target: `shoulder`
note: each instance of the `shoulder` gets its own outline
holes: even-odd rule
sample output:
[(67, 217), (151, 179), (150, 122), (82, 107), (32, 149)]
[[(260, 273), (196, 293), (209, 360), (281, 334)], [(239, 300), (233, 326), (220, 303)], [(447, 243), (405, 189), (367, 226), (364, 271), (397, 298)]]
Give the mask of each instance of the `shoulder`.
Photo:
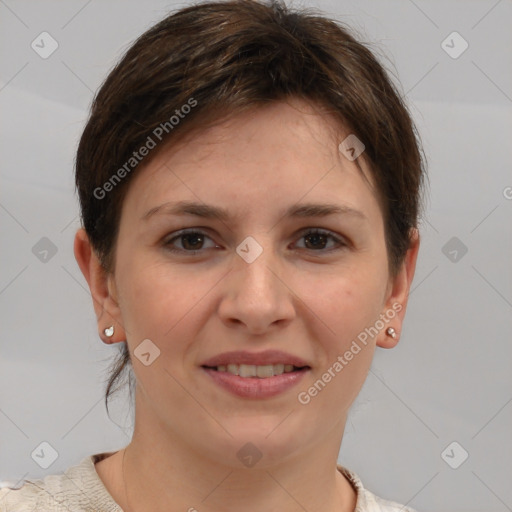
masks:
[(31, 512), (35, 511), (54, 512), (99, 512), (122, 512), (121, 508), (117, 505), (104, 486), (95, 469), (94, 463), (101, 454), (96, 454), (82, 459), (79, 464), (69, 468), (61, 474), (48, 475), (41, 479), (25, 480), (17, 488), (10, 482), (7, 487), (0, 488), (0, 512)]
[(37, 503), (37, 493), (32, 490), (30, 485), (24, 484), (22, 488), (6, 487), (0, 488), (0, 512), (28, 512), (36, 509), (35, 508)]
[(396, 502), (384, 499), (377, 496), (365, 488), (361, 480), (357, 474), (338, 464), (338, 470), (348, 479), (355, 489), (357, 494), (357, 500), (355, 512), (417, 512), (416, 510)]
[(0, 512), (31, 512), (35, 510), (42, 510), (56, 512), (63, 512), (67, 509), (65, 505), (66, 499), (66, 494), (63, 490), (63, 486), (58, 475), (52, 475), (43, 479), (29, 480), (24, 480), (19, 486), (15, 487), (11, 484), (0, 489)]

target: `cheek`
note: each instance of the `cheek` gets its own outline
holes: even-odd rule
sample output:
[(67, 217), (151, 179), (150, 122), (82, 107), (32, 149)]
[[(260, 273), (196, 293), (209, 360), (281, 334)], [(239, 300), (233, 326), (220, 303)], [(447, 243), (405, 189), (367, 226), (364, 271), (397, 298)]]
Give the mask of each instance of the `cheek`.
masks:
[[(375, 348), (375, 339), (368, 335), (366, 329), (374, 324), (381, 312), (380, 289), (375, 286), (375, 280), (363, 278), (354, 271), (349, 277), (333, 279), (322, 294), (314, 294), (314, 290), (308, 291), (313, 310), (318, 316), (316, 321), (317, 331), (311, 335), (320, 342), (317, 346), (317, 356), (320, 363), (309, 383), (302, 387), (298, 400), (308, 410), (317, 409), (318, 413), (311, 416), (316, 418), (328, 408), (346, 412), (362, 388), (372, 361)], [(334, 416), (331, 421), (337, 421)]]
[(192, 335), (197, 322), (191, 322), (192, 318), (197, 321), (198, 307), (205, 298), (209, 289), (215, 284), (213, 279), (209, 280), (205, 274), (201, 279), (196, 272), (180, 269), (165, 262), (138, 261), (126, 262), (119, 270), (119, 279), (122, 284), (121, 292), (122, 296), (121, 308), (124, 322), (133, 343), (146, 338), (153, 340), (162, 351), (172, 347), (174, 351), (179, 350), (179, 345), (172, 340), (184, 340)]
[(373, 325), (381, 312), (383, 292), (385, 285), (385, 280), (376, 272), (364, 272), (352, 267), (346, 271), (341, 272), (310, 281), (311, 285), (304, 290), (304, 302), (317, 316), (316, 324), (323, 325), (330, 347), (329, 353), (342, 350), (368, 326)]

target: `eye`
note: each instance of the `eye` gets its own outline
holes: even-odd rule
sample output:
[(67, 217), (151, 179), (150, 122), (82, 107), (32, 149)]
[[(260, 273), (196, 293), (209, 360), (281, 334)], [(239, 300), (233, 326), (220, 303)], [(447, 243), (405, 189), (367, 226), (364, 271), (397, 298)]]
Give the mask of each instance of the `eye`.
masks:
[[(174, 253), (186, 253), (189, 255), (195, 255), (205, 248), (204, 245), (206, 239), (211, 240), (214, 244), (209, 248), (220, 248), (205, 232), (196, 229), (183, 230), (173, 234), (174, 236), (165, 240), (164, 245), (168, 250)], [(301, 233), (300, 239), (306, 240), (306, 247), (301, 248), (309, 251), (318, 252), (328, 252), (340, 249), (347, 246), (343, 239), (329, 231), (316, 228), (309, 228)], [(336, 247), (326, 248), (329, 240), (334, 241)], [(181, 244), (181, 248), (174, 246), (179, 240)]]
[[(171, 252), (178, 253), (188, 253), (192, 255), (198, 253), (202, 247), (205, 239), (211, 239), (207, 234), (194, 228), (193, 230), (184, 230), (179, 232), (171, 238), (164, 241), (164, 246), (168, 248)], [(177, 248), (173, 246), (174, 242), (181, 239), (182, 240), (181, 244), (183, 248)], [(219, 247), (214, 243), (213, 247)]]
[[(306, 244), (310, 247), (305, 247), (306, 250), (311, 250), (315, 252), (336, 250), (347, 246), (343, 239), (337, 236), (329, 231), (323, 230), (317, 228), (311, 229), (311, 228), (304, 232), (303, 232), (300, 238), (306, 240)], [(330, 249), (325, 249), (326, 244), (329, 239), (335, 242), (335, 244), (338, 246)]]

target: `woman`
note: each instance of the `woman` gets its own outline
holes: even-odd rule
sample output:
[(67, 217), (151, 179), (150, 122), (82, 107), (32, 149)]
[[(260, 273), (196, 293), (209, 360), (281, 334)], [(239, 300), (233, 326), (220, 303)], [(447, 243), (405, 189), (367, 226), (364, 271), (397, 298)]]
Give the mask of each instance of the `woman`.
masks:
[(73, 251), (90, 288), (100, 336), (105, 343), (122, 343), (123, 352), (111, 376), (105, 400), (124, 369), (132, 368), (136, 379), (134, 435), (124, 450), (92, 455), (64, 473), (0, 492), (0, 510), (91, 510), (131, 512), (249, 510), (360, 512), (412, 510), (367, 491), (358, 476), (336, 462), (348, 412), (368, 373), (375, 347), (391, 348), (398, 344), (419, 247), (418, 219), (424, 170), (416, 131), (404, 103), (375, 57), (341, 25), (316, 14), (288, 9), (283, 5), (244, 0), (198, 4), (168, 16), (140, 37), (111, 72), (97, 94), (77, 151), (76, 176), (83, 226), (77, 233)]

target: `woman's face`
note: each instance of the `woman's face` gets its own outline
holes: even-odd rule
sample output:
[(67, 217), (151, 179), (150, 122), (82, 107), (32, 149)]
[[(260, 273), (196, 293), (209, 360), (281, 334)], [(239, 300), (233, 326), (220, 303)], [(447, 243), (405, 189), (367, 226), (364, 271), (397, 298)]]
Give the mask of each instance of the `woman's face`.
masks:
[[(334, 137), (335, 122), (317, 114), (304, 103), (295, 102), (300, 111), (283, 102), (243, 115), (191, 138), (185, 143), (162, 152), (134, 177), (123, 204), (115, 257), (115, 272), (110, 282), (115, 322), (124, 327), (138, 385), (136, 425), (186, 443), (203, 455), (235, 466), (246, 451), (256, 450), (263, 457), (259, 465), (312, 449), (327, 438), (340, 440), (347, 411), (365, 381), (376, 343), (386, 346), (385, 328), (393, 326), (399, 331), (401, 315), (391, 306), (398, 301), (405, 307), (407, 291), (388, 275), (383, 218), (376, 196), (355, 165), (337, 149), (344, 137)], [(341, 213), (324, 215), (302, 208), (296, 216), (286, 213), (311, 204), (337, 206)], [(206, 215), (172, 213), (178, 202), (196, 203)], [(237, 376), (225, 371), (228, 364), (234, 373), (268, 375), (289, 370), (288, 364), (307, 368), (266, 378)], [(226, 217), (221, 219), (207, 215), (206, 207), (225, 210)], [(369, 171), (361, 158), (357, 159), (369, 179)], [(249, 442), (257, 448), (242, 448)]]

